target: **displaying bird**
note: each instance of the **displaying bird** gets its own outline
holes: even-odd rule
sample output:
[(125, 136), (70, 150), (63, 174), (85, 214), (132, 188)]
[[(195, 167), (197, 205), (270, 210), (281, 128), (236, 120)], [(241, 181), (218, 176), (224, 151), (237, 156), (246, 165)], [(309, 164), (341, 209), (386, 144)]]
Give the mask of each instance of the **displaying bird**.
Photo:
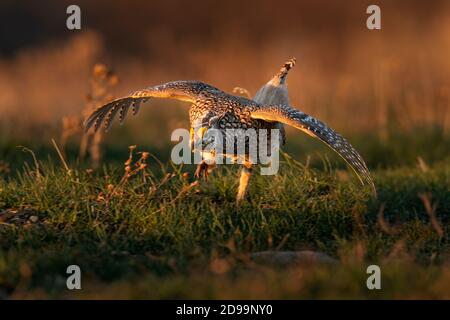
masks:
[[(354, 171), (363, 185), (368, 184), (376, 195), (375, 185), (368, 169), (363, 159), (347, 140), (319, 120), (290, 106), (286, 84), (287, 74), (295, 63), (295, 59), (291, 59), (283, 65), (279, 72), (266, 84), (259, 90), (253, 99), (232, 95), (210, 85), (199, 81), (174, 81), (136, 91), (125, 97), (114, 100), (96, 109), (87, 119), (85, 123), (86, 131), (93, 127), (97, 131), (104, 122), (105, 131), (110, 127), (113, 119), (118, 113), (120, 122), (122, 124), (130, 108), (136, 116), (142, 103), (151, 98), (164, 98), (175, 99), (191, 103), (189, 114), (191, 129), (192, 146), (202, 143), (206, 132), (213, 128), (223, 132), (225, 137), (228, 129), (253, 129), (257, 132), (264, 128), (270, 133), (270, 129), (280, 129), (280, 143), (285, 144), (285, 134), (283, 125), (288, 125), (298, 129), (320, 140), (341, 156)], [(248, 159), (248, 145), (244, 152), (244, 158), (236, 200), (238, 204), (244, 199), (248, 188), (249, 181), (255, 162)], [(214, 167), (214, 162), (203, 160), (198, 166), (195, 174), (198, 178), (202, 173), (207, 177), (209, 171)], [(224, 156), (237, 160), (238, 156), (234, 147), (230, 155), (223, 151)], [(211, 152), (201, 151), (205, 158), (211, 158)]]

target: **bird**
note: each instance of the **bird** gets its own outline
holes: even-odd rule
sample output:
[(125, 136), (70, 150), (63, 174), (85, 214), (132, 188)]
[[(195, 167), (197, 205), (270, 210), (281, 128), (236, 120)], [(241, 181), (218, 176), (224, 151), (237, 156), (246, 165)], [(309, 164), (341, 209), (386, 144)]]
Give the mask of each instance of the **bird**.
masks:
[[(278, 72), (266, 84), (261, 87), (252, 99), (241, 96), (233, 95), (211, 85), (197, 80), (180, 80), (152, 86), (134, 92), (124, 97), (112, 100), (93, 111), (84, 123), (86, 132), (92, 127), (96, 132), (103, 125), (105, 132), (109, 129), (114, 119), (118, 113), (120, 125), (124, 122), (126, 115), (131, 107), (133, 115), (137, 114), (142, 104), (151, 98), (174, 99), (190, 103), (189, 114), (190, 125), (191, 147), (194, 151), (194, 146), (205, 142), (205, 137), (208, 130), (215, 129), (223, 132), (225, 137), (228, 129), (252, 129), (256, 132), (264, 130), (278, 129), (280, 133), (279, 138), (280, 146), (286, 143), (285, 125), (293, 127), (321, 141), (338, 154), (350, 167), (355, 173), (362, 185), (369, 185), (373, 194), (376, 198), (376, 188), (370, 172), (364, 160), (358, 152), (347, 140), (324, 123), (292, 106), (289, 100), (286, 80), (289, 71), (295, 64), (296, 58), (292, 58), (282, 65)], [(242, 166), (236, 198), (236, 202), (239, 206), (246, 197), (251, 175), (257, 162), (249, 160), (248, 156), (249, 150), (247, 144), (243, 156)], [(214, 169), (215, 164), (210, 151), (200, 150), (205, 158), (198, 165), (194, 176), (199, 179), (202, 174), (207, 179), (209, 172)], [(222, 150), (224, 156), (232, 159), (236, 162), (239, 157), (234, 147), (231, 153)]]

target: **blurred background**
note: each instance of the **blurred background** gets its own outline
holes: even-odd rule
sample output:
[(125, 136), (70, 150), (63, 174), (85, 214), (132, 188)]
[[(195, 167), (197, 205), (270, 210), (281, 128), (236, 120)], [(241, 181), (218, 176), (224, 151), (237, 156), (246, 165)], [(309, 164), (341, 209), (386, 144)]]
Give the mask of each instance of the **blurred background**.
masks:
[[(43, 154), (51, 147), (51, 137), (62, 144), (75, 159), (79, 158), (78, 148), (83, 144), (80, 123), (85, 113), (106, 99), (127, 94), (134, 90), (172, 80), (193, 79), (204, 81), (229, 92), (238, 85), (253, 93), (274, 74), (288, 58), (297, 57), (297, 64), (288, 77), (290, 96), (293, 105), (325, 122), (348, 137), (367, 159), (371, 168), (416, 162), (419, 157), (429, 162), (442, 160), (450, 155), (450, 1), (444, 1), (302, 1), (265, 0), (251, 1), (137, 1), (76, 1), (81, 9), (81, 30), (67, 30), (66, 25), (66, 9), (73, 1), (22, 1), (2, 0), (0, 7), (0, 159), (14, 166), (18, 145), (26, 145)], [(148, 103), (137, 118), (130, 117), (124, 127), (114, 125), (108, 134), (98, 139), (102, 141), (101, 149), (84, 151), (113, 157), (117, 153), (127, 154), (124, 145), (137, 144), (151, 150), (163, 159), (169, 157), (170, 133), (175, 128), (188, 127), (187, 104), (175, 101), (153, 101)], [(318, 146), (289, 129), (287, 150), (300, 158)], [(381, 7), (382, 30), (367, 30), (366, 25), (366, 9), (372, 3)]]

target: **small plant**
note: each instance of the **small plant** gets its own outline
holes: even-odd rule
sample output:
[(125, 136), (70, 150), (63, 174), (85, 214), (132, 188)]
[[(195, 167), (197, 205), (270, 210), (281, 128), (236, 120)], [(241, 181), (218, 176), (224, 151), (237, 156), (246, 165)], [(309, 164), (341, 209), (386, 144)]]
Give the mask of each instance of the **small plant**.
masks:
[(62, 146), (65, 146), (69, 138), (77, 134), (81, 134), (80, 151), (79, 155), (82, 160), (89, 152), (91, 163), (93, 167), (98, 167), (101, 159), (101, 151), (100, 147), (103, 137), (102, 132), (89, 132), (84, 135), (83, 124), (84, 119), (94, 110), (99, 106), (113, 99), (113, 96), (110, 92), (112, 88), (118, 84), (119, 80), (118, 76), (113, 71), (103, 64), (96, 64), (93, 68), (90, 81), (90, 90), (86, 97), (86, 104), (81, 116), (67, 116), (62, 118), (62, 127), (61, 142)]
[(0, 160), (0, 174), (8, 174), (10, 172), (10, 168), (9, 163), (6, 162), (2, 160)]

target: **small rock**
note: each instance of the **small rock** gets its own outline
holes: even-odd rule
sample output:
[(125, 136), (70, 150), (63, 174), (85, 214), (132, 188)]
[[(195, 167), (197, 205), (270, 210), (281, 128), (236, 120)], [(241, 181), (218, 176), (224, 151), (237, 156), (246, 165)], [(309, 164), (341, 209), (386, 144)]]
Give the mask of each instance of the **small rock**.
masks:
[(35, 223), (39, 220), (38, 216), (32, 215), (34, 216), (30, 216), (29, 220), (33, 223)]
[(276, 267), (287, 267), (296, 265), (309, 264), (333, 264), (338, 261), (324, 253), (306, 250), (302, 251), (269, 251), (255, 252), (251, 254), (252, 260), (257, 263), (262, 264), (268, 265)]
[(1, 212), (0, 213), (0, 222), (5, 222), (12, 218), (13, 217), (17, 214), (18, 210), (14, 210), (8, 209)]

